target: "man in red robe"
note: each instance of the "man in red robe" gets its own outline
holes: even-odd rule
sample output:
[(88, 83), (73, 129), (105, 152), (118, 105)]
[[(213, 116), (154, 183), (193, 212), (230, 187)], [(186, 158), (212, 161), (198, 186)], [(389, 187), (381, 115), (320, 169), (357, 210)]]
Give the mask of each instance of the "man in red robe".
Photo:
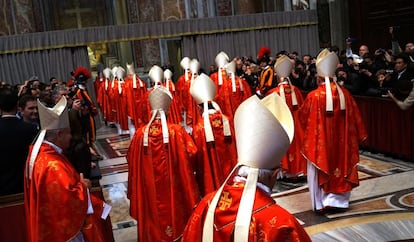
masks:
[(180, 64), (184, 71), (184, 73), (178, 78), (175, 86), (176, 88), (176, 92), (177, 102), (180, 108), (180, 112), (182, 116), (182, 120), (184, 125), (192, 126), (193, 122), (193, 114), (188, 111), (188, 106), (192, 104), (188, 102), (192, 101), (192, 99), (189, 91), (191, 83), (191, 79), (192, 77), (190, 67), (191, 60), (189, 57), (185, 57), (181, 60)]
[(126, 157), (129, 165), (128, 182), (128, 196), (130, 200), (130, 215), (137, 220), (138, 241), (175, 241), (181, 236), (187, 221), (193, 209), (200, 199), (200, 197), (193, 170), (194, 159), (197, 149), (191, 138), (180, 125), (167, 122), (166, 115), (172, 100), (171, 94), (165, 87), (159, 86), (149, 93), (149, 99), (152, 110), (152, 116), (149, 123), (136, 131), (131, 143)]
[[(270, 194), (275, 181), (280, 160), (288, 148), (293, 137), (293, 121), (289, 109), (280, 97), (275, 93), (261, 100), (256, 96), (252, 96), (240, 105), (235, 115), (235, 125), (238, 159), (238, 163), (232, 172), (232, 174), (218, 191), (205, 196), (193, 213), (188, 222), (182, 238), (182, 242), (199, 241), (205, 242), (220, 241), (289, 241), (306, 242), (311, 240), (294, 216), (275, 203)], [(254, 129), (250, 128), (257, 123), (264, 124)]]
[(228, 64), (229, 60), (229, 58), (227, 54), (223, 51), (222, 51), (218, 53), (215, 58), (215, 62), (217, 67), (217, 71), (211, 74), (210, 77), (216, 85), (217, 91), (216, 95), (218, 96), (221, 92), (221, 87), (223, 86), (224, 82), (227, 77), (227, 74), (225, 69), (225, 65)]
[(224, 67), (226, 74), (224, 78), (222, 88), (221, 86), (220, 92), (215, 99), (222, 109), (222, 112), (226, 115), (232, 118), (234, 117), (235, 112), (237, 108), (241, 103), (252, 95), (251, 90), (247, 81), (242, 78), (236, 75), (236, 65), (235, 61), (230, 61), (232, 62), (227, 63)]
[(193, 131), (192, 135), (199, 150), (197, 154), (197, 163), (195, 168), (197, 180), (200, 190), (202, 196), (212, 192), (218, 189), (232, 170), (237, 161), (236, 145), (234, 135), (233, 120), (222, 114), (220, 108), (213, 100), (216, 93), (216, 87), (213, 81), (205, 74), (202, 74), (195, 79), (191, 88), (190, 92), (195, 101), (200, 105), (201, 114), (196, 125), (193, 126)]
[(304, 131), (304, 135), (302, 143), (302, 150), (303, 154), (308, 161), (308, 183), (312, 201), (313, 210), (319, 212), (329, 212), (329, 210), (345, 209), (349, 207), (350, 191), (359, 184), (357, 165), (359, 161), (359, 144), (368, 136), (358, 108), (354, 100), (350, 94), (346, 89), (341, 89), (335, 81), (331, 81), (339, 61), (336, 54), (325, 49), (317, 57), (316, 65), (318, 76), (318, 88), (308, 94), (300, 110), (299, 117)]
[(42, 129), (28, 157), (25, 172), (25, 187), (24, 191), (28, 241), (68, 241), (72, 240), (81, 241), (113, 241), (113, 237), (105, 238), (101, 218), (106, 219), (109, 212), (108, 205), (93, 196), (88, 192), (91, 185), (89, 180), (83, 178), (83, 174), (78, 174), (67, 158), (63, 155), (63, 151), (69, 147), (71, 138), (66, 98), (62, 97), (54, 108), (48, 108), (38, 101), (39, 116)]
[(129, 133), (132, 140), (132, 138), (136, 129), (145, 125), (142, 115), (144, 113), (141, 107), (144, 100), (147, 89), (146, 84), (140, 79), (138, 74), (135, 73), (135, 69), (133, 63), (129, 64), (127, 62), (127, 76), (125, 77), (125, 81), (123, 87), (123, 91), (125, 95), (127, 111)]
[(278, 176), (281, 178), (296, 179), (306, 177), (307, 167), (306, 160), (301, 153), (303, 132), (299, 122), (298, 111), (303, 102), (303, 97), (300, 90), (295, 86), (291, 84), (289, 77), (294, 66), (294, 65), (291, 59), (285, 55), (278, 58), (274, 66), (275, 71), (277, 75), (278, 86), (268, 91), (266, 95), (270, 95), (272, 93), (276, 93), (281, 96), (284, 101), (285, 101), (291, 112), (294, 120), (295, 130), (294, 137), (291, 145), (281, 161), (282, 172)]

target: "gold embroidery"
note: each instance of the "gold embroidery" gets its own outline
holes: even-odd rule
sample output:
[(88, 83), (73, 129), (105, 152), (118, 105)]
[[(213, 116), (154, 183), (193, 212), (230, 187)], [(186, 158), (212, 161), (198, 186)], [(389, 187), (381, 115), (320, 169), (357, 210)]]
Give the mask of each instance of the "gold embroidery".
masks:
[(340, 178), (341, 172), (339, 169), (340, 168), (336, 168), (334, 172), (334, 176), (338, 178), (339, 176)]
[(174, 236), (173, 235), (173, 230), (171, 226), (167, 226), (165, 230), (166, 235), (170, 237)]
[(269, 223), (271, 227), (275, 227), (277, 222), (277, 218), (275, 215), (273, 218), (269, 220)]
[(229, 193), (227, 192), (223, 192), (223, 193), (219, 202), (219, 209), (223, 211), (230, 207), (232, 202), (232, 198), (230, 196), (229, 198)]
[(150, 128), (149, 134), (150, 133), (151, 134), (155, 134), (159, 132), (159, 128), (157, 126), (153, 126), (153, 124)]
[(214, 119), (212, 121), (212, 126), (215, 127), (220, 127), (221, 123), (222, 125), (222, 120), (218, 118)]

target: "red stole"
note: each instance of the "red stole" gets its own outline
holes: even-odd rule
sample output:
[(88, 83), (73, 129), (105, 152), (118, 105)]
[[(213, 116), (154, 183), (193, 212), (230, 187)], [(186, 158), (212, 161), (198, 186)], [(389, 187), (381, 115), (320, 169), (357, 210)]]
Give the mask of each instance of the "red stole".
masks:
[(200, 190), (202, 196), (218, 189), (222, 184), (237, 162), (237, 155), (235, 139), (235, 134), (232, 121), (231, 119), (229, 120), (231, 129), (231, 136), (227, 137), (224, 136), (222, 117), (221, 113), (209, 114), (210, 123), (212, 128), (215, 141), (213, 142), (206, 143), (206, 139), (204, 129), (204, 120), (200, 118), (193, 130), (193, 137), (198, 149), (196, 167), (196, 174), (197, 180)]

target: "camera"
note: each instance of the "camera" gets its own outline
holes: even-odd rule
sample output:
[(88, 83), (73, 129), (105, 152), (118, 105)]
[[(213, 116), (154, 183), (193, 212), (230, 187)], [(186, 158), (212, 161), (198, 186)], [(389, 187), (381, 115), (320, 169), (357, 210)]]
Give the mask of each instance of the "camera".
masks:
[(394, 70), (392, 69), (388, 69), (390, 70), (386, 70), (384, 71), (388, 74), (393, 74), (394, 72)]
[(395, 90), (392, 88), (388, 88), (390, 87), (386, 88), (380, 87), (378, 89), (378, 95), (382, 97), (388, 97), (388, 91), (389, 91), (394, 94), (395, 94)]

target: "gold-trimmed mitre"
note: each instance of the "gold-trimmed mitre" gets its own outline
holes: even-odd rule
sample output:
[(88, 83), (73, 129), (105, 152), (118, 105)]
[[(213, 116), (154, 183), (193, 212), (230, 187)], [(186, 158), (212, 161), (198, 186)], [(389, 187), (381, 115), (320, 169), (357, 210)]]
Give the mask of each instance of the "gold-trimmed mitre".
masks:
[(65, 96), (62, 96), (62, 97), (59, 101), (53, 108), (49, 108), (45, 106), (38, 100), (37, 101), (38, 105), (38, 109), (40, 124), (42, 130), (47, 130), (62, 129), (70, 127), (69, 120), (68, 111), (66, 107), (67, 105), (67, 101)]
[(190, 88), (190, 92), (193, 98), (196, 102), (198, 104), (199, 104), (213, 100), (216, 94), (216, 87), (214, 83), (210, 78), (210, 77), (203, 73), (202, 73), (195, 79), (191, 87)]
[(288, 56), (284, 55), (282, 55), (282, 56), (278, 58), (274, 66), (274, 69), (276, 73), (279, 78), (289, 77), (294, 66), (291, 60)]
[(281, 97), (274, 92), (261, 100), (255, 95), (247, 99), (237, 108), (234, 119), (236, 137), (236, 141), (238, 157), (238, 163), (244, 165), (255, 168), (273, 169), (279, 166), (282, 158), (288, 149), (293, 138), (294, 128), (292, 115), (288, 107)]

